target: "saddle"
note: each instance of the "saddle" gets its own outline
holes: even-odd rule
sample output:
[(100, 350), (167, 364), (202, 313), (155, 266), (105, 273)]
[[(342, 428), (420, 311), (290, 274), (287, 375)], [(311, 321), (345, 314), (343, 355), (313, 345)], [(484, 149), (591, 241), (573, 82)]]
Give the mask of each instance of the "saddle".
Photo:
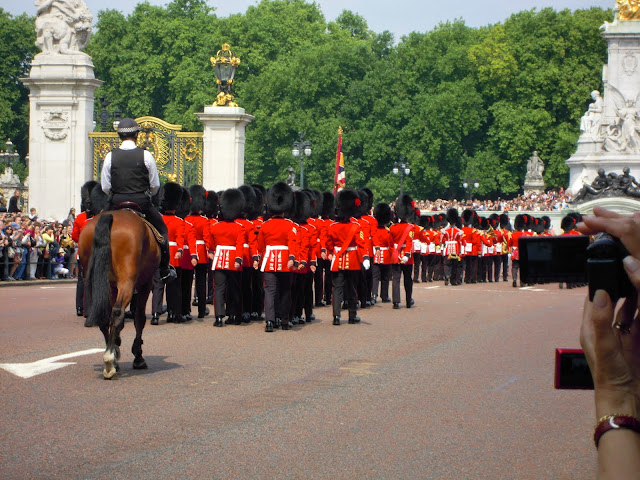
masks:
[(130, 201), (126, 201), (114, 206), (114, 210), (127, 210), (131, 211), (139, 216), (142, 220), (150, 229), (159, 245), (164, 244), (164, 238), (158, 231), (146, 218), (140, 207), (137, 203)]

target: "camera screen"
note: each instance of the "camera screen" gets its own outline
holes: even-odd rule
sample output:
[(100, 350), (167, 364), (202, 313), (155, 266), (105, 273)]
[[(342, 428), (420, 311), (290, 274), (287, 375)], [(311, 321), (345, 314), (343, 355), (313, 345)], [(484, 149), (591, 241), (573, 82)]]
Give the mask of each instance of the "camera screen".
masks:
[(556, 362), (555, 389), (594, 389), (592, 376), (585, 356), (583, 351), (578, 349), (556, 349)]
[(586, 250), (589, 244), (589, 237), (581, 235), (573, 235), (571, 236), (541, 237), (520, 237), (519, 242), (521, 278), (522, 283), (537, 283), (566, 282), (583, 283), (587, 281), (587, 254)]

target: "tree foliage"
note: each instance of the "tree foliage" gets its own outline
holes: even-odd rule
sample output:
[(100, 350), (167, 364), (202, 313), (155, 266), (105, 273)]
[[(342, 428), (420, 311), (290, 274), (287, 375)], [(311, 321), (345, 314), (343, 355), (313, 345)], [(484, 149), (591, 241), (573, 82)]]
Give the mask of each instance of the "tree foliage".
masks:
[[(162, 7), (140, 2), (129, 16), (111, 9), (101, 11), (87, 52), (92, 56), (97, 76), (106, 83), (96, 92), (96, 110), (103, 95), (126, 116), (154, 115), (193, 131), (203, 129), (194, 114), (213, 102), (216, 92), (215, 74), (209, 60), (225, 42), (242, 61), (236, 76), (236, 101), (256, 118), (247, 128), (245, 181), (268, 185), (285, 178), (288, 167), (301, 168), (290, 152), (300, 131), (312, 142), (312, 155), (305, 159), (305, 186), (324, 190), (332, 187), (338, 127), (342, 126), (348, 186), (370, 186), (382, 200), (392, 200), (397, 193), (400, 179), (391, 173), (393, 163), (402, 157), (410, 161), (411, 171), (403, 187), (416, 198), (457, 197), (464, 195), (463, 181), (473, 175), (480, 182), (479, 194), (493, 198), (518, 193), (523, 183), (527, 158), (536, 150), (546, 163), (545, 180), (549, 187), (567, 186), (568, 172), (565, 162), (575, 149), (580, 117), (588, 107), (590, 90), (601, 88), (601, 70), (606, 61), (606, 44), (598, 29), (613, 13), (598, 8), (556, 11), (550, 8), (520, 12), (495, 25), (474, 29), (459, 21), (444, 23), (428, 32), (414, 32), (395, 42), (391, 32), (373, 32), (363, 17), (346, 9), (333, 21), (327, 22), (317, 4), (302, 0), (262, 0), (242, 13), (219, 19), (206, 0), (174, 0)], [(27, 65), (35, 50), (32, 17), (12, 17), (0, 10), (0, 64), (6, 73), (0, 77), (0, 134), (26, 142), (27, 92), (16, 79), (27, 74)]]

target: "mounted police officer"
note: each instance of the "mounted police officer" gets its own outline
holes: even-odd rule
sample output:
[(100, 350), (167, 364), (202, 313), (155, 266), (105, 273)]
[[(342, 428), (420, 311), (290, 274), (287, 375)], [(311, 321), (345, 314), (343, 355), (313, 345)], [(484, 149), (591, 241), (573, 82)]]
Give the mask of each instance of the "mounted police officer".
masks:
[(109, 195), (109, 208), (114, 209), (124, 202), (132, 202), (137, 204), (147, 220), (154, 226), (163, 237), (164, 241), (160, 246), (161, 253), (160, 266), (160, 276), (165, 281), (171, 281), (176, 278), (176, 272), (169, 264), (168, 230), (160, 214), (152, 202), (152, 196), (158, 192), (160, 184), (156, 163), (152, 154), (146, 150), (137, 147), (136, 142), (140, 128), (136, 121), (130, 118), (124, 118), (118, 125), (117, 132), (122, 142), (120, 146), (106, 155), (101, 174), (101, 185), (104, 192)]

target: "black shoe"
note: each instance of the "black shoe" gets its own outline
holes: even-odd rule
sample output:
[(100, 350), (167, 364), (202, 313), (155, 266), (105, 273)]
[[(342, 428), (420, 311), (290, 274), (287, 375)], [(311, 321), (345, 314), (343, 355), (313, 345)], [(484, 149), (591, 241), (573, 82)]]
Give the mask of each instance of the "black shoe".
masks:
[(299, 322), (299, 317), (294, 316), (294, 318), (293, 316), (290, 323), (293, 325), (297, 325)]
[(251, 321), (259, 321), (261, 320), (260, 315), (256, 312), (252, 312), (250, 316), (251, 317)]
[(246, 312), (245, 311), (242, 315), (242, 322), (245, 323), (250, 323), (251, 321), (251, 317), (250, 313)]
[(200, 313), (198, 314), (198, 318), (203, 318), (208, 315), (209, 315), (210, 311), (208, 308), (205, 308), (205, 309), (204, 313)]
[(158, 313), (154, 313), (152, 316), (152, 318), (150, 324), (153, 325), (158, 325), (159, 321), (159, 315)]
[(193, 317), (189, 314), (185, 314), (187, 315), (184, 315), (185, 320), (187, 321), (191, 321)]
[(391, 299), (387, 298), (383, 299), (380, 301), (383, 303), (391, 303)]
[(447, 286), (449, 286), (449, 280), (445, 280), (445, 281), (444, 285)]
[(90, 323), (88, 316), (87, 318), (85, 318), (84, 326), (89, 328), (94, 326), (94, 325)]
[(513, 287), (516, 288), (517, 288), (517, 284), (515, 280), (512, 284)]
[(393, 302), (393, 309), (398, 309), (400, 308), (399, 303), (400, 302)]
[(276, 317), (274, 322), (273, 327), (277, 329), (281, 328), (282, 324), (282, 322), (280, 318)]
[(199, 302), (198, 303), (198, 298), (196, 297), (195, 296), (192, 302), (192, 306), (198, 306)]
[(420, 279), (415, 278), (414, 280), (413, 278), (413, 283), (421, 283)]
[(265, 332), (273, 332), (274, 330), (273, 322), (269, 320), (267, 322), (266, 320)]
[(314, 313), (310, 313), (312, 314), (310, 315), (305, 319), (307, 323), (308, 323), (316, 319), (316, 317)]
[(241, 322), (241, 320), (238, 320), (238, 317), (234, 315), (229, 315), (226, 321), (225, 320), (225, 324), (230, 325), (239, 325)]
[(294, 327), (290, 320), (285, 320), (281, 322), (281, 326), (282, 330), (289, 330)]
[(82, 307), (78, 307), (76, 310), (76, 315), (80, 317), (84, 315), (83, 309)]
[(177, 279), (177, 274), (175, 269), (172, 265), (168, 265), (166, 269), (161, 269), (160, 274), (161, 279), (164, 283), (168, 283), (172, 282)]
[(131, 310), (127, 310), (124, 315), (124, 319), (134, 319), (134, 314)]
[(415, 303), (414, 299), (410, 299), (407, 303), (407, 308), (411, 308)]
[(315, 307), (322, 307), (326, 306), (326, 303), (322, 301), (320, 302), (315, 302)]
[(340, 324), (340, 317), (338, 316), (334, 316), (333, 321), (333, 325), (339, 326)]
[(356, 324), (360, 322), (361, 321), (360, 317), (356, 315), (357, 316), (349, 317), (348, 322), (350, 324)]
[(216, 318), (213, 324), (214, 327), (223, 327), (223, 320), (222, 322), (223, 317), (221, 316), (216, 316)]
[(211, 296), (212, 297), (207, 297), (207, 302), (205, 303), (212, 305), (213, 305), (213, 297)]

